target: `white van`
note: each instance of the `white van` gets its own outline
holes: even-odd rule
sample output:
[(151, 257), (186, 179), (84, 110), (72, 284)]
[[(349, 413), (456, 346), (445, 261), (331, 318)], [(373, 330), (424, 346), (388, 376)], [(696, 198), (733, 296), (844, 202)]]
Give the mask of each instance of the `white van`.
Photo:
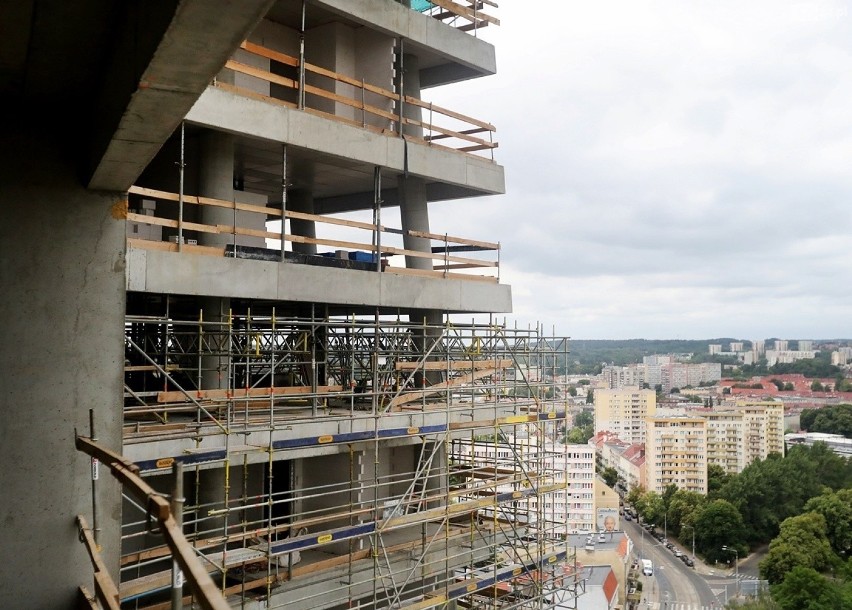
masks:
[(647, 576), (653, 576), (653, 565), (651, 560), (647, 559), (642, 559), (642, 573)]

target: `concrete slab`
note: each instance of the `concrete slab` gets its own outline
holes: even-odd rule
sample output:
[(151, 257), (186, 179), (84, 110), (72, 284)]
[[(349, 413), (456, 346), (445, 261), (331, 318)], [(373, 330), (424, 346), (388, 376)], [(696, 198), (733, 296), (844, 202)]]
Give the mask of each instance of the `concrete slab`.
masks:
[(430, 278), (286, 263), (215, 257), (185, 253), (166, 252), (129, 247), (127, 257), (127, 289), (151, 293), (201, 295), (300, 302), (316, 302), (340, 305), (428, 309), (462, 313), (506, 313), (511, 311), (511, 290), (509, 286), (473, 280)]
[[(247, 0), (237, 3), (222, 3), (217, 0), (181, 0), (158, 40), (149, 38), (158, 35), (156, 27), (142, 28), (136, 19), (128, 19), (114, 37), (119, 41), (114, 56), (110, 58), (101, 90), (99, 107), (104, 109), (92, 145), (92, 171), (88, 186), (93, 189), (120, 191), (128, 189), (179, 124), (204, 89), (272, 5), (274, 0)], [(161, 24), (165, 16), (159, 14), (146, 25)], [(141, 73), (137, 81), (127, 75)], [(127, 66), (137, 66), (134, 72)]]
[[(380, 134), (301, 111), (246, 97), (210, 86), (198, 100), (187, 115), (187, 120), (194, 124), (210, 128), (288, 144), (327, 155), (350, 164), (354, 162), (363, 163), (372, 173), (372, 167), (377, 165), (399, 172), (406, 171), (405, 149), (402, 139)], [(505, 192), (504, 168), (488, 159), (408, 141), (408, 171), (429, 181), (438, 181), (467, 189), (473, 194), (501, 194)]]

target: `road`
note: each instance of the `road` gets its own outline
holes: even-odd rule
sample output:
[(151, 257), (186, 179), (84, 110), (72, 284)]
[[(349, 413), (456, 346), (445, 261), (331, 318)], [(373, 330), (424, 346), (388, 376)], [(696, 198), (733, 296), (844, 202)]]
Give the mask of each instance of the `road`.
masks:
[(718, 588), (720, 592), (725, 589), (720, 580), (712, 586), (703, 577), (687, 566), (671, 552), (634, 522), (622, 521), (625, 530), (635, 545), (634, 550), (636, 557), (650, 559), (654, 564), (654, 576), (650, 577), (643, 576), (643, 602), (640, 606), (640, 610), (704, 610), (712, 608), (721, 608), (725, 596), (717, 597), (712, 588)]

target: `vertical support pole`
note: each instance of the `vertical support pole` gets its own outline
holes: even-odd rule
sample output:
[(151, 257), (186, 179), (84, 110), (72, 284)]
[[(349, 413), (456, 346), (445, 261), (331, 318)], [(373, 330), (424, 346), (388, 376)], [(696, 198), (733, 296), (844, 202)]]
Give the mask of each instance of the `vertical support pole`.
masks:
[(382, 232), (381, 219), (381, 209), (383, 201), (381, 197), (382, 186), (381, 175), (381, 167), (377, 165), (374, 169), (374, 215), (373, 222), (374, 224), (375, 238), (374, 242), (376, 246), (376, 272), (382, 272), (381, 249), (381, 236)]
[(300, 35), (299, 64), (299, 84), (298, 109), (304, 110), (305, 106), (305, 32), (306, 10), (306, 0), (303, 0), (301, 12)]
[[(183, 518), (183, 507), (185, 500), (184, 496), (183, 477), (183, 463), (177, 460), (173, 465), (173, 474), (175, 478), (174, 487), (171, 502), (171, 511), (178, 529), (182, 532)], [(183, 592), (184, 575), (177, 562), (173, 560), (172, 569), (171, 610), (180, 610), (183, 606), (182, 600)]]
[(403, 58), (404, 48), (404, 42), (402, 37), (399, 36), (397, 48), (397, 92), (399, 104), (398, 105), (398, 115), (399, 119), (398, 126), (398, 133), (400, 138), (405, 137), (403, 132), (405, 96), (404, 91), (404, 62)]
[[(92, 525), (93, 537), (96, 544), (100, 549), (99, 540), (99, 533), (96, 495), (97, 489), (97, 481), (99, 477), (99, 463), (98, 458), (91, 458), (92, 498)], [(89, 409), (90, 439), (95, 443), (98, 439), (95, 431), (94, 422), (94, 409)]]
[(287, 203), (287, 144), (282, 144), (282, 180), (281, 184), (282, 194), (281, 219), (281, 227), (280, 231), (281, 247), (280, 259), (283, 263), (285, 259), (286, 223)]
[(184, 200), (185, 159), (185, 121), (181, 121), (180, 144), (179, 178), (178, 221), (178, 240), (177, 249), (179, 253), (182, 249), (183, 243), (183, 222)]

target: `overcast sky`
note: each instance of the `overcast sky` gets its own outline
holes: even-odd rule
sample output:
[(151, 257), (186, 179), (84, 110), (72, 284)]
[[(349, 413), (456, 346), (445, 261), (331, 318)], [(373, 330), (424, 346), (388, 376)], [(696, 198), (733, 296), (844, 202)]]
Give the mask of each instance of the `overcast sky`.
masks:
[(482, 36), (497, 46), (498, 75), (423, 93), (425, 98), (497, 125), (497, 161), (506, 168), (507, 195), (432, 205), (452, 207), (452, 214), (432, 213), (432, 231), (502, 242), (502, 280), (513, 287), (515, 318), (523, 325), (537, 321), (575, 338), (695, 338), (718, 337), (807, 339), (852, 336), (852, 9), (843, 2), (596, 0), (592, 2), (545, 0), (503, 0), (494, 12), (503, 25), (484, 29)]

